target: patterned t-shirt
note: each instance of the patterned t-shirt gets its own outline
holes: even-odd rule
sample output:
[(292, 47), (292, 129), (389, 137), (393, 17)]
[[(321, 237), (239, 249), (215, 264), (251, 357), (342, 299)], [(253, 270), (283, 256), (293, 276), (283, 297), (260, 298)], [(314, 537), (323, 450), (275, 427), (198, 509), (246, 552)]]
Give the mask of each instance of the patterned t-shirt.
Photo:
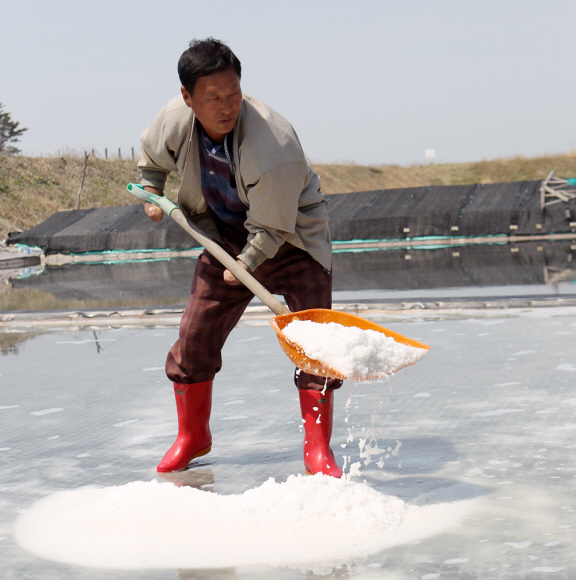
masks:
[[(223, 144), (214, 144), (200, 126), (198, 133), (199, 144), (201, 173), (201, 184), (203, 195), (207, 203), (221, 220), (232, 225), (242, 225), (246, 219), (246, 205), (240, 200), (235, 181), (233, 187), (231, 183), (231, 173)], [(232, 139), (232, 132), (227, 137), (228, 151), (233, 164)]]

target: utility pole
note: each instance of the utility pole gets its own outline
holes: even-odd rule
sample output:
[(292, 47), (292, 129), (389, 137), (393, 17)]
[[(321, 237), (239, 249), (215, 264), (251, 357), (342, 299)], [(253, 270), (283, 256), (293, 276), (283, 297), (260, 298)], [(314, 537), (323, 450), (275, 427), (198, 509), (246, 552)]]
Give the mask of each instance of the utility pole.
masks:
[(76, 209), (79, 210), (80, 208), (80, 199), (82, 191), (85, 178), (87, 163), (88, 158), (89, 156), (87, 152), (84, 152), (84, 161), (82, 178), (77, 198), (77, 205)]

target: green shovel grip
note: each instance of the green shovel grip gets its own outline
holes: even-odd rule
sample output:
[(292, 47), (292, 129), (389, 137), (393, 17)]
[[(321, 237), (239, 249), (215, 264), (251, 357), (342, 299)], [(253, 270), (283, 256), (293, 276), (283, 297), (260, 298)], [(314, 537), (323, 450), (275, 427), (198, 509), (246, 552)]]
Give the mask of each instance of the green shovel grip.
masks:
[(169, 216), (174, 209), (178, 209), (178, 207), (166, 197), (157, 195), (147, 191), (139, 184), (131, 183), (127, 185), (127, 190), (136, 196), (143, 200), (153, 204), (159, 207)]

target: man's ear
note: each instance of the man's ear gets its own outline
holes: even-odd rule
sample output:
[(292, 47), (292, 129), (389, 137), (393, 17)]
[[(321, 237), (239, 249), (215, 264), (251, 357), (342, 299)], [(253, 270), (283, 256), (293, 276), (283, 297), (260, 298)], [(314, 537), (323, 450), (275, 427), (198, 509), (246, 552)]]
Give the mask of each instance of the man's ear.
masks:
[(191, 108), (192, 106), (192, 98), (189, 92), (183, 87), (181, 87), (181, 93), (185, 102), (187, 106)]

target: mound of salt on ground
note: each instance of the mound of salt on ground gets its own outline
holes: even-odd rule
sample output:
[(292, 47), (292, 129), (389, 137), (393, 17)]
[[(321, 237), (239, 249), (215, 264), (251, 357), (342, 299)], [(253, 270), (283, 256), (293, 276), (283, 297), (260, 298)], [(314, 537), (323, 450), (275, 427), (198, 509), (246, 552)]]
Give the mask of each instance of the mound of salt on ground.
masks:
[(34, 504), (17, 522), (14, 535), (22, 547), (43, 558), (74, 564), (102, 568), (136, 569), (140, 568), (209, 568), (255, 564), (288, 565), (319, 561), (341, 563), (356, 555), (373, 553), (390, 546), (404, 543), (438, 533), (457, 524), (470, 510), (469, 502), (453, 502), (421, 507), (407, 504), (396, 497), (384, 495), (364, 484), (339, 480), (319, 474), (314, 476), (290, 476), (285, 483), (276, 483), (272, 478), (259, 487), (237, 495), (219, 495), (187, 487), (177, 487), (171, 483), (135, 482), (122, 486), (99, 489), (89, 488), (57, 493)]
[(295, 320), (284, 327), (282, 332), (289, 340), (301, 347), (307, 357), (320, 361), (341, 373), (350, 380), (361, 381), (370, 378), (392, 374), (404, 367), (417, 362), (426, 354), (427, 350), (398, 343), (394, 339), (374, 330), (365, 330), (355, 327), (348, 327), (332, 322), (324, 324), (307, 321)]

